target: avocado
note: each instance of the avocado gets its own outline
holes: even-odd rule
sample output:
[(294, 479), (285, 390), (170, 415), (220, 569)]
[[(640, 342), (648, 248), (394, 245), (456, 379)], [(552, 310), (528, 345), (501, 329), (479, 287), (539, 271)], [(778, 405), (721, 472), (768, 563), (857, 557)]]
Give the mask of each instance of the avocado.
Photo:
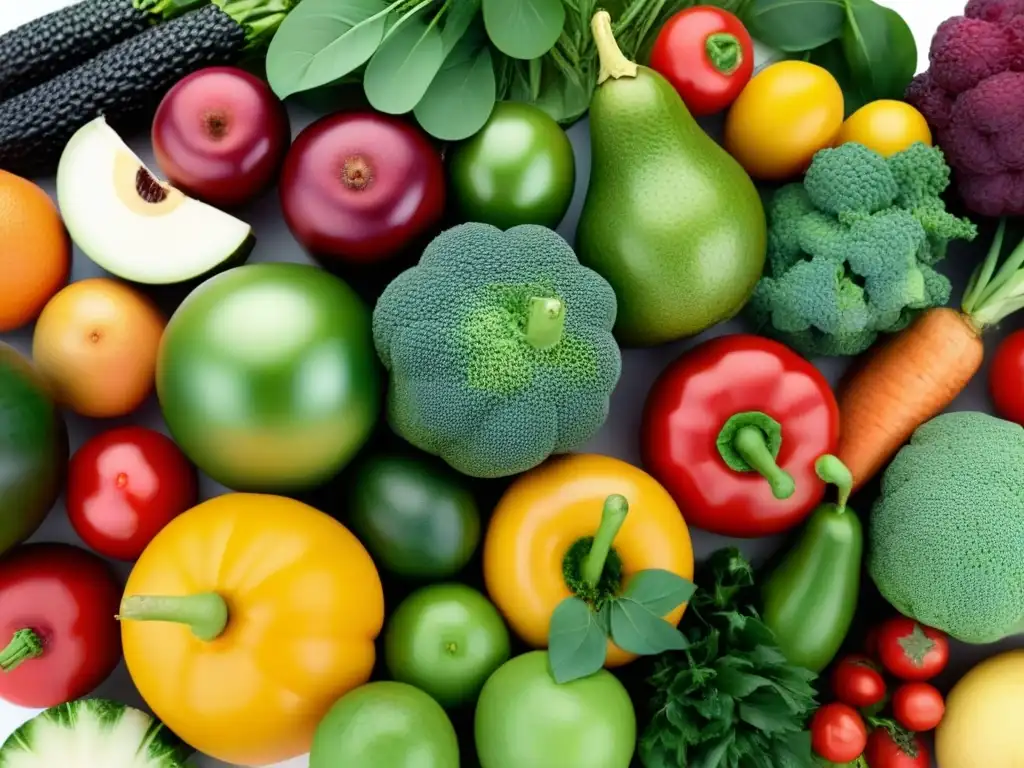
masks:
[(26, 358), (8, 344), (0, 342), (0, 554), (23, 542), (36, 531), (59, 497), (66, 474), (69, 452), (67, 429), (61, 413), (45, 387), (42, 379)]
[(599, 81), (590, 105), (591, 177), (577, 232), (578, 259), (601, 275), (613, 286), (619, 302), (614, 334), (624, 346), (653, 346), (696, 334), (737, 314), (750, 297), (764, 268), (767, 236), (765, 214), (758, 191), (744, 169), (698, 125), (671, 84), (655, 71), (626, 59), (613, 37), (609, 15), (599, 10), (591, 24), (600, 59)]
[(157, 179), (101, 116), (83, 126), (71, 137), (62, 154), (57, 173), (57, 199), (70, 238), (92, 261), (112, 275), (134, 283), (146, 285), (178, 285), (244, 263), (256, 244), (250, 225), (192, 197)]

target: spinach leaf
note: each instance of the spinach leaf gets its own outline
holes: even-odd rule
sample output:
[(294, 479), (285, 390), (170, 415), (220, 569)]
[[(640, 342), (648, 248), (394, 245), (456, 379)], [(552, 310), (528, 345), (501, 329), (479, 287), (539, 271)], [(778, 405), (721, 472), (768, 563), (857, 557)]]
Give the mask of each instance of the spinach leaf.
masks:
[(901, 99), (908, 84), (915, 74), (917, 63), (917, 50), (913, 35), (905, 21), (897, 13), (870, 0), (846, 0), (846, 22), (842, 37), (842, 47), (852, 75), (868, 100), (885, 99)]
[(442, 29), (441, 33), (444, 55), (446, 57), (467, 32), (479, 13), (481, 0), (461, 0), (459, 2), (451, 4), (442, 17)]
[(786, 52), (800, 52), (814, 49), (840, 37), (843, 32), (845, 15), (843, 0), (755, 0), (746, 10), (743, 20), (751, 35), (765, 44)]
[(363, 79), (365, 94), (371, 106), (377, 111), (390, 114), (403, 114), (412, 110), (425, 94), (444, 61), (441, 32), (428, 10), (431, 0), (424, 0), (398, 21), (388, 33), (367, 65)]
[(501, 52), (511, 57), (528, 60), (542, 56), (556, 44), (565, 23), (566, 11), (562, 0), (482, 0), (483, 18), (490, 41)]

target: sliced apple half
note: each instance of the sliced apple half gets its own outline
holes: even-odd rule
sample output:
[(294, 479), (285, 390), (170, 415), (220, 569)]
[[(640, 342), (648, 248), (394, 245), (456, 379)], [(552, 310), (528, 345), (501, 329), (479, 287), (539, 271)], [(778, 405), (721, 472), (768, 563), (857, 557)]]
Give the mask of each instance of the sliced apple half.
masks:
[(62, 154), (57, 171), (57, 194), (59, 207), (72, 241), (96, 264), (113, 275), (137, 284), (169, 285), (187, 282), (244, 262), (256, 243), (250, 225), (205, 203), (192, 198), (156, 178), (101, 116), (79, 129), (68, 142)]

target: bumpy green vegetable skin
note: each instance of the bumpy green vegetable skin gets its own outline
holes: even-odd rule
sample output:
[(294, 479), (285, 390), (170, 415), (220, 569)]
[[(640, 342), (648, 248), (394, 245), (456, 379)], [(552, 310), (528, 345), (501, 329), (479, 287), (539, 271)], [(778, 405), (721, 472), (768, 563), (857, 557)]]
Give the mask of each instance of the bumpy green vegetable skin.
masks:
[(603, 425), (621, 369), (620, 352), (611, 334), (616, 315), (616, 298), (609, 284), (593, 271), (580, 265), (571, 247), (557, 233), (537, 225), (520, 225), (504, 232), (493, 226), (471, 222), (445, 231), (428, 246), (419, 263), (394, 279), (378, 300), (372, 321), (377, 354), (390, 373), (387, 411), (391, 427), (414, 446), (442, 458), (461, 473), (477, 477), (501, 477), (527, 471), (554, 453), (568, 452), (588, 440)]
[(768, 266), (747, 309), (761, 333), (776, 337), (805, 355), (857, 355), (874, 343), (879, 334), (903, 329), (919, 310), (946, 304), (950, 295), (950, 282), (932, 267), (945, 256), (949, 240), (975, 238), (976, 226), (947, 212), (940, 196), (949, 184), (950, 171), (940, 150), (919, 142), (887, 159), (861, 144), (849, 143), (817, 153), (802, 183), (786, 185), (775, 193), (768, 207), (769, 225)]
[(952, 412), (936, 417), (919, 428), (883, 474), (882, 493), (872, 511), (869, 529), (868, 571), (883, 596), (902, 613), (967, 643), (990, 643), (1024, 630), (1024, 427), (980, 412)]

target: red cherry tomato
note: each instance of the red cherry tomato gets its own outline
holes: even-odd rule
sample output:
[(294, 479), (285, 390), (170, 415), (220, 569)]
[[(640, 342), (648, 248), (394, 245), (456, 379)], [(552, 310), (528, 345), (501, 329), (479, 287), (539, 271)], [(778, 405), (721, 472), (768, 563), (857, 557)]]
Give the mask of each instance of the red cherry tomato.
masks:
[(900, 731), (897, 741), (887, 728), (876, 728), (870, 735), (864, 755), (870, 768), (930, 768), (931, 762), (930, 755), (925, 744), (918, 737)]
[(656, 40), (650, 59), (651, 67), (670, 82), (693, 114), (699, 116), (717, 113), (732, 104), (752, 77), (754, 63), (753, 43), (750, 35), (740, 20), (730, 12), (709, 6), (698, 6), (678, 12), (666, 22)]
[(902, 685), (894, 692), (892, 700), (893, 713), (897, 721), (908, 730), (919, 732), (933, 730), (941, 722), (945, 708), (943, 696), (933, 685), (923, 682), (910, 682)]
[(949, 655), (948, 638), (941, 631), (924, 626), (911, 619), (901, 616), (887, 620), (880, 626), (878, 636), (878, 647), (879, 659), (886, 670), (896, 677), (906, 681), (926, 681), (941, 673), (948, 663)]
[(1018, 330), (1008, 336), (1001, 342), (993, 359), (989, 375), (989, 388), (995, 411), (1000, 417), (1024, 425), (1024, 330)]
[(196, 470), (170, 438), (156, 431), (136, 426), (127, 426), (106, 431), (87, 441), (74, 455), (69, 466), (67, 508), (72, 526), (87, 545), (104, 556), (129, 561), (137, 559), (151, 539), (171, 520), (197, 503), (198, 485)]
[(839, 701), (857, 708), (874, 706), (883, 700), (886, 694), (886, 686), (883, 676), (871, 660), (865, 655), (850, 655), (840, 660), (834, 670), (832, 677), (833, 692)]
[(861, 716), (856, 710), (848, 705), (836, 702), (825, 705), (818, 709), (811, 721), (810, 727), (813, 749), (816, 754), (832, 763), (847, 763), (857, 759), (864, 751), (868, 738), (867, 729)]
[(41, 543), (17, 548), (0, 560), (0, 639), (0, 679), (0, 698), (24, 707), (47, 708), (88, 695), (113, 672), (121, 657), (120, 629), (115, 618), (123, 591), (109, 565), (95, 555), (81, 548), (59, 543)]

